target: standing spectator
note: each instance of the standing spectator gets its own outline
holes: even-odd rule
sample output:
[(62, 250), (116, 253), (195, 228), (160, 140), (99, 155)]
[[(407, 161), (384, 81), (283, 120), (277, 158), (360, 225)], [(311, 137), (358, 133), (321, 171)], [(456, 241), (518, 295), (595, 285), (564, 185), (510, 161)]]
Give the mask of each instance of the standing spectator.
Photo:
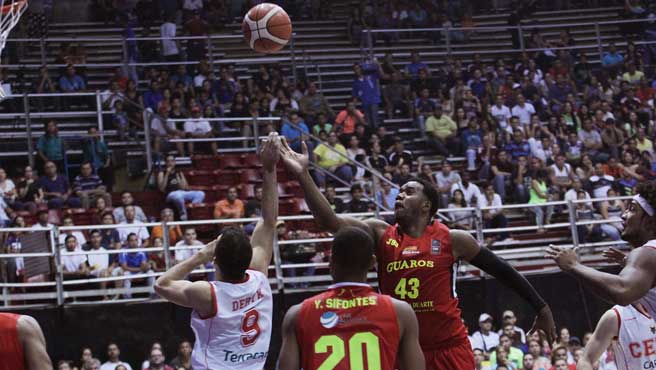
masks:
[(527, 103), (525, 97), (521, 94), (517, 94), (517, 104), (513, 107), (511, 112), (513, 116), (518, 116), (519, 120), (522, 127), (529, 127), (531, 120), (531, 116), (537, 112), (534, 107), (531, 103)]
[(471, 342), (472, 348), (482, 350), (486, 356), (489, 356), (499, 344), (499, 336), (496, 332), (492, 331), (492, 325), (493, 319), (488, 313), (482, 313), (479, 317), (479, 331), (475, 332), (471, 337)]
[(349, 213), (361, 213), (368, 212), (373, 205), (367, 200), (363, 199), (363, 195), (364, 191), (360, 184), (355, 184), (351, 186), (350, 192), (351, 196), (351, 201), (345, 204), (346, 208)]
[[(490, 183), (484, 186), (484, 194), (478, 200), (478, 206), (482, 208), (487, 207), (493, 207), (495, 208), (483, 210), (482, 215), (485, 229), (505, 228), (507, 225), (507, 221), (502, 208), (503, 204), (500, 195), (495, 193), (494, 188)], [(494, 236), (496, 240), (503, 240), (508, 238), (508, 232), (502, 232)]]
[(113, 213), (114, 218), (117, 223), (121, 223), (126, 220), (125, 211), (126, 206), (133, 206), (136, 213), (136, 219), (141, 222), (147, 222), (148, 220), (144, 212), (140, 206), (134, 204), (134, 199), (131, 193), (125, 190), (121, 195), (121, 201), (122, 205), (118, 207), (114, 208)]
[[(214, 136), (210, 122), (201, 118), (201, 109), (198, 105), (191, 108), (191, 119), (184, 122), (184, 133), (187, 138), (194, 139), (213, 138)], [(209, 143), (211, 150), (211, 154), (216, 156), (218, 148), (216, 140)], [(195, 146), (193, 140), (187, 143), (189, 156), (195, 154), (194, 148)]]
[(67, 253), (62, 253), (61, 262), (63, 269), (63, 274), (65, 278), (74, 278), (87, 277), (89, 274), (89, 269), (87, 263), (87, 258), (83, 255), (72, 255), (68, 254), (78, 252), (79, 246), (77, 241), (74, 235), (68, 235), (65, 239), (65, 248)]
[(353, 69), (355, 74), (355, 78), (352, 85), (352, 95), (361, 101), (366, 120), (374, 129), (378, 127), (378, 109), (381, 102), (381, 97), (379, 83), (381, 73), (379, 65), (375, 62), (361, 65), (358, 63), (354, 64)]
[(75, 179), (73, 183), (73, 190), (75, 194), (80, 200), (83, 208), (88, 209), (90, 208), (91, 204), (95, 204), (97, 198), (103, 198), (107, 204), (111, 204), (111, 198), (100, 178), (98, 175), (93, 174), (93, 168), (91, 162), (83, 162), (80, 168), (80, 174)]
[(130, 234), (136, 234), (141, 241), (140, 245), (145, 248), (149, 246), (149, 238), (150, 236), (146, 226), (145, 227), (141, 221), (135, 219), (135, 210), (134, 206), (129, 205), (125, 207), (125, 221), (120, 223), (121, 227), (118, 228), (119, 232), (119, 238), (121, 242), (126, 242)]
[(402, 116), (406, 116), (412, 112), (412, 108), (410, 104), (410, 92), (408, 86), (402, 81), (400, 72), (396, 71), (392, 74), (391, 81), (384, 86), (383, 91), (383, 97), (387, 118), (393, 119), (396, 113), (396, 109), (400, 111)]
[[(192, 16), (184, 25), (187, 34), (192, 37), (208, 36), (210, 28), (209, 24), (202, 18), (200, 12), (194, 11)], [(202, 58), (206, 56), (206, 39), (202, 38), (187, 39), (187, 60), (192, 61), (200, 60)]]
[[(183, 234), (181, 230), (180, 225), (170, 226), (172, 225), (167, 225), (168, 232), (169, 236), (169, 244), (174, 245), (181, 239)], [(159, 221), (169, 223), (174, 221), (174, 211), (170, 208), (164, 208), (160, 214), (161, 220)], [(152, 228), (151, 234), (151, 241), (157, 238), (163, 239), (164, 233), (163, 226), (157, 225)]]
[[(122, 276), (127, 276), (139, 274), (148, 274), (147, 280), (149, 288), (153, 286), (155, 281), (154, 271), (152, 270), (145, 252), (134, 252), (129, 250), (140, 248), (144, 248), (147, 246), (139, 244), (140, 238), (137, 234), (130, 232), (127, 237), (127, 252), (119, 253), (118, 261), (122, 271)], [(123, 297), (127, 298), (131, 298), (132, 294), (130, 290), (132, 283), (132, 278), (123, 280), (123, 287), (127, 290)]]
[(64, 153), (65, 151), (63, 139), (58, 134), (58, 130), (56, 122), (53, 120), (49, 120), (46, 125), (46, 134), (38, 139), (36, 147), (37, 149), (39, 158), (43, 164), (48, 161), (54, 162), (58, 168), (64, 168)]
[(228, 190), (226, 199), (220, 200), (216, 202), (214, 208), (213, 215), (215, 219), (230, 219), (243, 218), (245, 213), (244, 202), (237, 198), (238, 194), (237, 188), (231, 186)]
[(45, 169), (45, 175), (39, 179), (39, 187), (43, 188), (43, 191), (45, 199), (48, 203), (48, 207), (54, 209), (59, 209), (66, 205), (72, 208), (79, 208), (81, 205), (79, 198), (73, 197), (71, 188), (70, 188), (68, 180), (64, 176), (57, 173), (57, 167), (55, 163), (51, 161), (47, 161), (44, 167)]
[(336, 115), (324, 95), (318, 92), (316, 82), (310, 81), (307, 86), (307, 90), (304, 96), (299, 100), (300, 110), (309, 123), (316, 123), (318, 114), (324, 114), (327, 119), (332, 120)]
[(189, 201), (193, 204), (202, 203), (206, 194), (202, 191), (190, 189), (185, 176), (182, 172), (177, 171), (175, 167), (175, 156), (169, 155), (166, 158), (166, 169), (158, 173), (158, 187), (160, 191), (166, 195), (166, 201), (173, 204), (181, 220), (187, 220), (187, 211), (184, 202)]
[(348, 101), (344, 110), (340, 111), (337, 115), (335, 119), (335, 125), (334, 129), (342, 136), (349, 136), (355, 133), (355, 128), (356, 124), (366, 125), (365, 117), (362, 112), (356, 109), (354, 101)]
[(435, 173), (435, 180), (437, 188), (441, 195), (441, 207), (445, 207), (448, 205), (450, 196), (450, 191), (453, 185), (461, 182), (460, 174), (456, 171), (453, 171), (451, 163), (446, 160), (442, 160), (441, 170)]
[(85, 140), (82, 147), (83, 153), (83, 162), (90, 162), (93, 168), (93, 171), (98, 175), (109, 192), (111, 192), (113, 185), (113, 167), (110, 153), (105, 142), (101, 140), (96, 127), (90, 127), (88, 130), (88, 136)]
[(452, 157), (455, 154), (459, 154), (459, 141), (457, 135), (458, 128), (455, 122), (449, 117), (442, 114), (442, 105), (436, 105), (432, 115), (426, 120), (426, 128), (425, 130), (428, 135), (428, 142), (432, 149), (440, 155)]
[(180, 54), (179, 45), (178, 41), (174, 39), (176, 36), (176, 25), (174, 19), (168, 17), (160, 27), (161, 47), (162, 56), (165, 62), (176, 62), (180, 60)]
[[(348, 155), (344, 146), (338, 142), (336, 133), (333, 132), (329, 134), (327, 143), (322, 143), (316, 147), (313, 151), (317, 165), (324, 169), (329, 171), (345, 182), (350, 183), (353, 177), (353, 172), (348, 160)], [(320, 171), (314, 171), (315, 179), (321, 187), (325, 186), (325, 174)]]
[[(536, 177), (532, 179), (530, 192), (529, 204), (541, 204), (551, 201), (548, 191), (547, 178), (547, 174), (545, 170), (539, 170)], [(553, 213), (553, 205), (541, 206), (530, 207), (530, 211), (534, 213), (536, 217), (536, 223), (538, 227), (538, 233), (545, 233), (544, 224), (550, 224), (551, 216)]]
[(191, 358), (192, 351), (192, 347), (191, 343), (187, 340), (183, 340), (178, 344), (177, 355), (170, 363), (174, 368), (178, 370), (181, 368), (188, 370), (192, 369)]

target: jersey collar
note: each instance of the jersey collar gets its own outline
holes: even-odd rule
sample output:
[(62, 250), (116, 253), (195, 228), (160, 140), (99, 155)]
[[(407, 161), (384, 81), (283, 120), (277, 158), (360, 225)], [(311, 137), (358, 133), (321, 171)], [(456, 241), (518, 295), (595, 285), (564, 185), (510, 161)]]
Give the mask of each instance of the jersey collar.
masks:
[(366, 287), (371, 288), (371, 286), (370, 285), (365, 283), (349, 282), (341, 282), (339, 283), (333, 284), (328, 287), (328, 289), (334, 289), (342, 287), (349, 286)]

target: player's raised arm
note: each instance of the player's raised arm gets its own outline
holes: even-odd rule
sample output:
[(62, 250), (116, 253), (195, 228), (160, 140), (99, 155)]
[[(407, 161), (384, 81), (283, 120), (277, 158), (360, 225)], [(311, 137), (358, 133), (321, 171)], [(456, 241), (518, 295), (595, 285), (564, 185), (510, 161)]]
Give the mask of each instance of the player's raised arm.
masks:
[(584, 352), (577, 365), (577, 370), (591, 370), (596, 369), (595, 365), (603, 353), (608, 348), (612, 341), (613, 337), (617, 336), (619, 324), (617, 315), (611, 308), (602, 316), (592, 336), (585, 347)]
[(192, 271), (200, 265), (204, 265), (209, 262), (213, 261), (215, 249), (220, 237), (209, 243), (201, 250), (189, 258), (175, 265), (161, 276), (157, 280), (154, 287), (157, 294), (169, 301), (181, 306), (192, 308), (198, 312), (203, 317), (208, 316), (213, 312), (215, 308), (212, 301), (212, 289), (209, 283), (204, 281), (191, 282), (185, 279)]
[(509, 287), (531, 304), (538, 314), (534, 322), (531, 332), (539, 329), (545, 332), (550, 343), (556, 339), (556, 329), (551, 310), (544, 300), (526, 278), (517, 271), (506, 261), (498, 256), (489, 249), (480, 247), (477, 241), (467, 232), (459, 230), (451, 230), (450, 234), (452, 242), (454, 257), (464, 260), (497, 278), (500, 282)]
[(296, 337), (296, 324), (301, 305), (294, 305), (285, 314), (282, 326), (282, 343), (278, 360), (278, 370), (299, 370), (301, 361), (300, 356), (300, 349)]
[(253, 250), (253, 254), (249, 268), (259, 271), (266, 275), (268, 271), (268, 267), (272, 257), (273, 251), (273, 245), (276, 227), (276, 222), (278, 215), (278, 198), (276, 166), (279, 156), (280, 139), (277, 133), (273, 131), (267, 139), (263, 141), (260, 156), (263, 166), (263, 178), (262, 217), (258, 222), (255, 228), (251, 239), (251, 243)]
[(280, 155), (288, 170), (296, 176), (305, 194), (306, 201), (318, 225), (323, 228), (333, 233), (346, 226), (352, 226), (361, 228), (367, 231), (376, 242), (378, 239), (378, 230), (386, 228), (388, 225), (383, 221), (370, 219), (365, 221), (346, 216), (337, 216), (327, 200), (314, 182), (309, 172), (309, 159), (307, 145), (302, 141), (302, 154), (297, 153), (290, 148), (284, 138), (281, 139), (282, 144), (280, 148)]
[(46, 350), (46, 342), (42, 331), (37, 321), (30, 316), (22, 315), (17, 323), (18, 336), (23, 349), (25, 360), (25, 369), (30, 370), (49, 370), (53, 368), (49, 357)]
[(415, 314), (411, 307), (408, 303), (394, 299), (393, 301), (399, 322), (400, 338), (397, 361), (400, 369), (409, 370), (426, 370), (425, 359), (419, 341), (419, 333), (418, 322)]

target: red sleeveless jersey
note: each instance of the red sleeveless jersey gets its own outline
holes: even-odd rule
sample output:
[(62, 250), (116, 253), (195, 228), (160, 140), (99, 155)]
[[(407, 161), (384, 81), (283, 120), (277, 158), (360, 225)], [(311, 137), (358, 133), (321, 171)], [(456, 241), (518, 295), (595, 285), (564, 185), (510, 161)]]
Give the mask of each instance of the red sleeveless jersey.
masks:
[(369, 369), (394, 370), (400, 337), (396, 311), (390, 297), (377, 293), (368, 284), (348, 283), (340, 283), (330, 287), (328, 291), (305, 300), (302, 304), (297, 320), (296, 329), (297, 342), (301, 351), (301, 367), (305, 370), (327, 368), (336, 370)]
[(462, 322), (455, 287), (457, 264), (452, 252), (451, 240), (448, 227), (436, 221), (427, 226), (422, 236), (418, 239), (402, 234), (398, 225), (390, 225), (385, 231), (377, 246), (378, 276), (381, 292), (408, 302), (415, 311), (419, 324), (420, 343), (423, 350), (428, 351), (459, 345), (468, 341), (467, 330)]
[(22, 315), (7, 313), (0, 313), (0, 370), (24, 370), (24, 357), (23, 348), (20, 342), (17, 326), (18, 321)]

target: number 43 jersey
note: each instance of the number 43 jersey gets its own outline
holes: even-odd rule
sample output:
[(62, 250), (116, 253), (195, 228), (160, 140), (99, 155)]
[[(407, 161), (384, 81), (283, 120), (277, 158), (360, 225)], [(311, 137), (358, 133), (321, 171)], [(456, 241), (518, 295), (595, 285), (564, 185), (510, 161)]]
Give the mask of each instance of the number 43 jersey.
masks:
[(305, 300), (302, 304), (297, 318), (296, 329), (297, 342), (301, 352), (301, 367), (305, 370), (365, 370), (394, 370), (399, 342), (399, 331), (397, 315), (390, 297), (376, 293), (369, 285), (349, 282), (332, 285), (326, 292)]
[(376, 254), (378, 261), (378, 278), (381, 292), (409, 303), (416, 313), (419, 325), (419, 337), (421, 346), (424, 351), (432, 351), (468, 343), (467, 331), (462, 321), (455, 287), (457, 268), (457, 262), (454, 257), (448, 227), (436, 221), (427, 226), (422, 236), (416, 239), (402, 233), (397, 225), (389, 226), (378, 243)]
[(266, 362), (271, 337), (273, 302), (268, 278), (259, 271), (247, 270), (247, 280), (240, 283), (232, 283), (217, 281), (210, 282), (214, 312), (207, 317), (203, 317), (193, 310), (191, 317), (191, 326), (195, 334), (196, 339), (192, 355), (192, 365), (195, 370), (217, 370), (222, 369), (261, 370)]

